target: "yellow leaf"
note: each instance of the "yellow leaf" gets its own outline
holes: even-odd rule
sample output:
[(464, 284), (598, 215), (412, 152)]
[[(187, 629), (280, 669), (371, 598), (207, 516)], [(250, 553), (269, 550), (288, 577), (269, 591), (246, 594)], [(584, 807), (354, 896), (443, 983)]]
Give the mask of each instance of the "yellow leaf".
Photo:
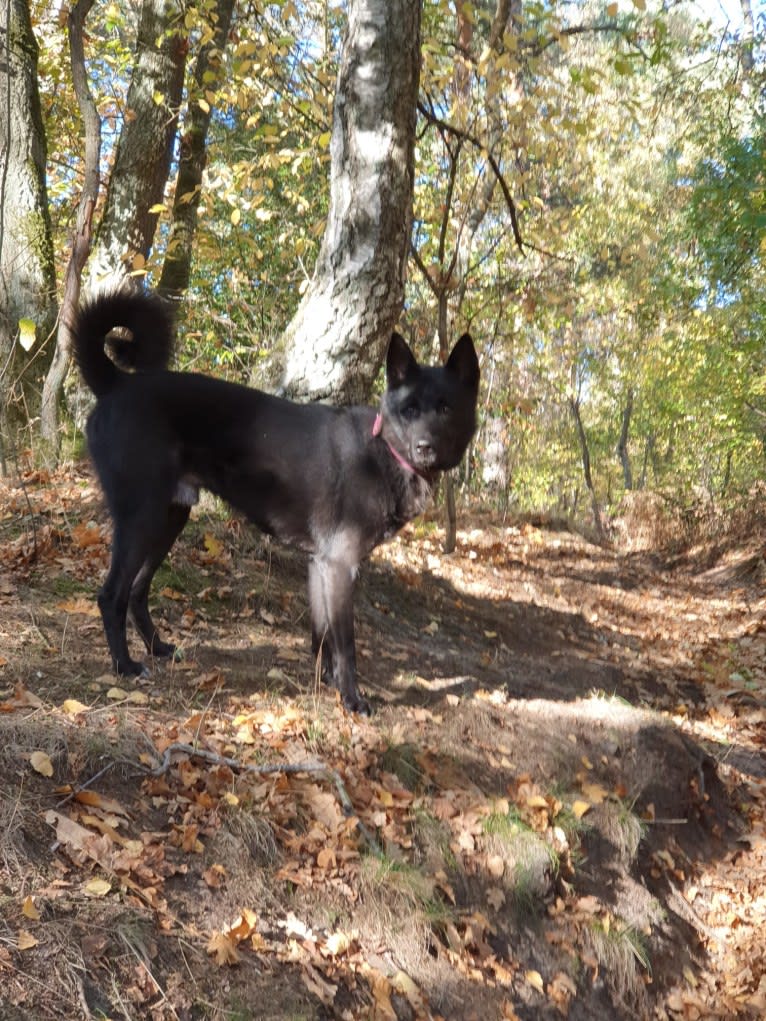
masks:
[(150, 207), (149, 212), (155, 214), (160, 214), (164, 212), (165, 208), (164, 204), (160, 203), (156, 203)]
[(618, 3), (614, 2), (607, 5), (606, 10), (608, 17), (615, 17), (618, 12)]
[(117, 686), (114, 686), (106, 692), (106, 698), (117, 701), (125, 699), (127, 696), (127, 692), (123, 689)]
[(50, 757), (45, 753), (41, 751), (34, 751), (30, 757), (29, 761), (33, 768), (42, 775), (47, 777), (51, 777), (54, 771)]
[(23, 902), (22, 913), (28, 919), (36, 921), (40, 919), (40, 914), (35, 905), (32, 896), (27, 896)]
[(572, 805), (572, 811), (576, 818), (580, 819), (591, 809), (592, 805), (588, 802), (581, 800), (576, 800)]
[(646, 11), (646, 0), (633, 0), (634, 7), (640, 11)]
[[(206, 551), (214, 557), (219, 557), (223, 551), (223, 545), (215, 536), (210, 533), (205, 533), (204, 538), (204, 544)], [(236, 210), (234, 212), (238, 213), (240, 211)]]
[(96, 877), (84, 885), (83, 889), (86, 894), (93, 897), (105, 897), (111, 890), (111, 885), (106, 879)]
[(30, 351), (36, 341), (36, 330), (34, 321), (28, 318), (23, 318), (19, 320), (19, 342), (25, 351)]
[(234, 209), (231, 214), (230, 219), (232, 225), (236, 226), (240, 223), (241, 217), (241, 211), (238, 209)]
[(548, 808), (548, 803), (544, 797), (540, 795), (531, 795), (526, 798), (526, 804), (532, 808)]
[(20, 930), (18, 936), (18, 941), (17, 945), (19, 950), (25, 950), (30, 949), (37, 945), (38, 945), (38, 940), (29, 932), (25, 930)]
[(584, 782), (580, 784), (583, 794), (594, 804), (602, 804), (607, 798), (609, 792), (602, 786), (596, 783)]
[(529, 970), (525, 972), (525, 977), (528, 983), (540, 992), (544, 992), (544, 985), (542, 976), (537, 970)]
[(210, 104), (204, 99), (200, 98), (198, 101), (198, 105), (201, 110), (205, 113), (210, 113)]
[(144, 705), (149, 705), (149, 696), (144, 692), (136, 690), (129, 693), (126, 700), (131, 704)]
[(77, 715), (88, 710), (89, 707), (75, 699), (66, 699), (61, 706), (62, 711), (68, 715)]

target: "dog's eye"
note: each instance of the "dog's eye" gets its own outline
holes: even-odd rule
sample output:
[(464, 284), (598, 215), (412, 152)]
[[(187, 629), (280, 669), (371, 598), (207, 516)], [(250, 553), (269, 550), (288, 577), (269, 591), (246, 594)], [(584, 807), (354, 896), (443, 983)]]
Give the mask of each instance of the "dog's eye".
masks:
[(446, 415), (450, 413), (450, 406), (445, 402), (441, 402), (438, 406), (438, 413), (441, 415)]
[(408, 421), (412, 421), (418, 418), (420, 412), (418, 406), (414, 404), (411, 404), (404, 407), (401, 412), (403, 418)]

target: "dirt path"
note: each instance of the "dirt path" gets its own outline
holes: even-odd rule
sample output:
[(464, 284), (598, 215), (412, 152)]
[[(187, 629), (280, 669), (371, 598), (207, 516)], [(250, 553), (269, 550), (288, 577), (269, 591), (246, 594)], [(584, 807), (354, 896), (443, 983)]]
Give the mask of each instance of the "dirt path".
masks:
[(360, 682), (378, 710), (371, 721), (352, 719), (313, 681), (302, 560), (207, 510), (187, 529), (154, 593), (158, 619), (185, 651), (182, 662), (155, 668), (148, 682), (121, 686), (110, 676), (94, 596), (108, 559), (108, 527), (90, 479), (81, 467), (50, 480), (39, 475), (0, 490), (0, 737), (2, 741), (0, 1015), (3, 1019), (83, 1018), (276, 1019), (572, 1019), (576, 1020), (759, 1018), (766, 1012), (766, 611), (763, 548), (699, 551), (669, 568), (647, 556), (608, 553), (571, 534), (475, 520), (460, 533), (456, 554), (442, 557), (435, 524), (418, 523), (363, 567), (357, 605)]

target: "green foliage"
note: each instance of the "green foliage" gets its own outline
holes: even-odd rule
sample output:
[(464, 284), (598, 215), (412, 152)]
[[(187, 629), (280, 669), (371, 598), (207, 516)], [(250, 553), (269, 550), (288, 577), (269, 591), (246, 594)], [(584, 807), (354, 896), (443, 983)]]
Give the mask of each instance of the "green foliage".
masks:
[(748, 282), (752, 274), (762, 271), (766, 241), (766, 124), (760, 122), (753, 133), (744, 137), (729, 136), (721, 138), (718, 153), (701, 160), (694, 172), (688, 214), (690, 232), (698, 240), (704, 271), (715, 298), (722, 303), (732, 300)]

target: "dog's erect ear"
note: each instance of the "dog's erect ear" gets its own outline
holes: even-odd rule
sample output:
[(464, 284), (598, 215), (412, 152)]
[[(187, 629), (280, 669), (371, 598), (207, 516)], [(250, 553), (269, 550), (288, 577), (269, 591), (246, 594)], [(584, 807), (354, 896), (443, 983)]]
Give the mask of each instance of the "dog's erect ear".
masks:
[(415, 375), (418, 369), (418, 364), (410, 348), (402, 336), (394, 331), (389, 344), (386, 362), (388, 388), (393, 389), (402, 385)]
[(464, 333), (454, 346), (446, 364), (447, 369), (457, 374), (462, 383), (478, 391), (480, 371), (478, 359), (472, 339), (468, 333)]

